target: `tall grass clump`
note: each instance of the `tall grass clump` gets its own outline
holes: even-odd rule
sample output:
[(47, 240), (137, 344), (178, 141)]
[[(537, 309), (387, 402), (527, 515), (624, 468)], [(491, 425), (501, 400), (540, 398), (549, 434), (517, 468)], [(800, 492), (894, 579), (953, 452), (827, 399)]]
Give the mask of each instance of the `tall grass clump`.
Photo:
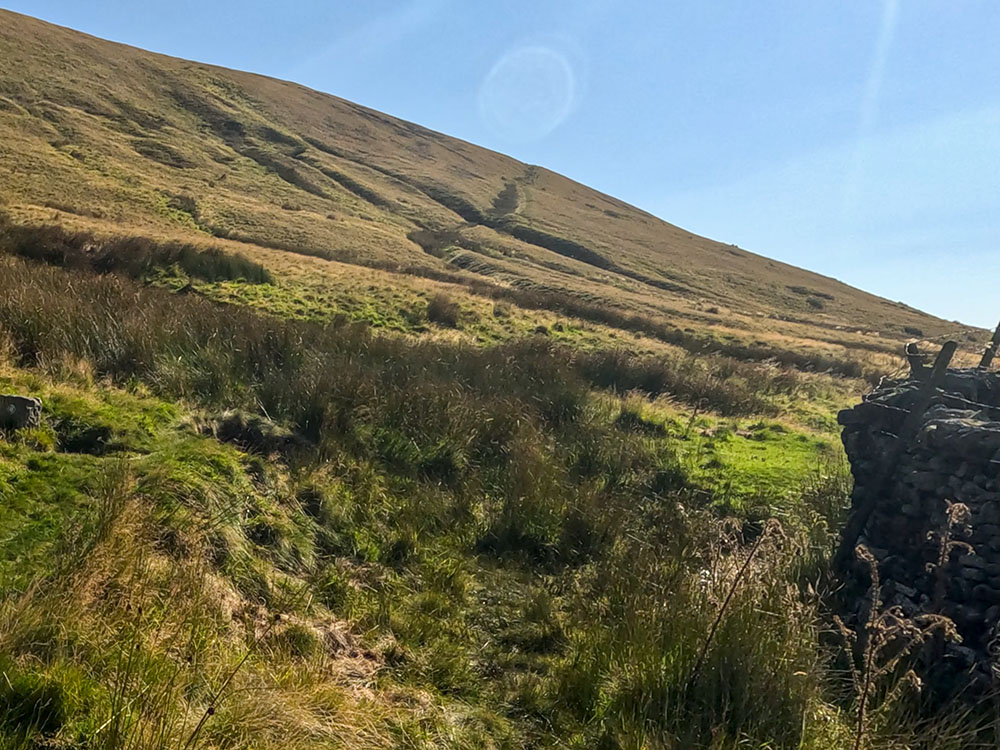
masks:
[(147, 279), (159, 271), (175, 268), (190, 277), (206, 281), (240, 280), (256, 284), (273, 283), (273, 277), (264, 266), (239, 254), (230, 253), (216, 247), (203, 247), (181, 242), (164, 242), (137, 236), (100, 237), (85, 231), (72, 232), (58, 225), (27, 226), (14, 224), (0, 215), (0, 249), (21, 257), (71, 269), (88, 269), (101, 273), (119, 273), (134, 279)]
[(426, 312), (428, 320), (434, 323), (451, 328), (457, 328), (459, 324), (460, 313), (461, 311), (459, 305), (445, 294), (437, 294), (429, 301)]
[(805, 740), (802, 724), (820, 698), (822, 666), (816, 648), (815, 616), (788, 575), (788, 564), (802, 549), (778, 527), (760, 532), (755, 543), (742, 539), (744, 532), (708, 518), (689, 515), (677, 517), (676, 538), (662, 547), (651, 540), (633, 541), (620, 552), (616, 576), (602, 577), (598, 572), (583, 597), (600, 605), (589, 616), (601, 625), (582, 629), (574, 655), (561, 670), (558, 695), (595, 728), (594, 742), (610, 747), (724, 747), (751, 746), (800, 747)]
[(670, 359), (634, 355), (618, 350), (579, 355), (576, 360), (578, 369), (592, 384), (623, 393), (634, 390), (640, 390), (652, 396), (669, 395), (687, 403), (701, 405), (726, 416), (741, 416), (753, 414), (774, 415), (778, 409), (768, 398), (773, 388), (761, 388), (760, 378), (746, 378), (747, 373), (756, 372), (752, 366), (732, 367), (727, 371), (713, 367), (712, 361), (693, 357)]

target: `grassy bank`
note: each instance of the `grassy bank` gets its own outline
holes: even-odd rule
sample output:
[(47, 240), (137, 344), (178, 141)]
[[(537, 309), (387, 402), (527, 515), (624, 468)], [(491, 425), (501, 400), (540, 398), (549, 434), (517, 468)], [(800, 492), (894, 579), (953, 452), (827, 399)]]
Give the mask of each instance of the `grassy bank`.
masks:
[[(130, 273), (29, 262), (20, 254), (0, 260), (0, 391), (38, 394), (45, 402), (44, 425), (0, 440), (0, 532), (6, 541), (0, 566), (0, 747), (721, 748), (851, 748), (856, 738), (853, 695), (825, 607), (826, 559), (846, 501), (846, 481), (832, 435), (785, 418), (828, 386), (793, 369), (714, 357), (663, 357), (571, 348), (538, 335), (488, 348), (433, 338), (383, 335), (362, 324), (284, 319), (135, 281)], [(863, 740), (875, 747), (971, 747), (968, 728), (913, 722), (905, 699), (870, 717)]]

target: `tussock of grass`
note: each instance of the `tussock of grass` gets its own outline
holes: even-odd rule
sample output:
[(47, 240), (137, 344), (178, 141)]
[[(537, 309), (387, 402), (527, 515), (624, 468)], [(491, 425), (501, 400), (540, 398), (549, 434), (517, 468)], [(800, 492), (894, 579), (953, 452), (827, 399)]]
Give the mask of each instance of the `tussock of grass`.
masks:
[(443, 294), (438, 294), (429, 301), (427, 308), (427, 317), (430, 322), (453, 328), (458, 328), (461, 310), (458, 304)]
[(157, 273), (175, 268), (192, 278), (208, 281), (239, 280), (255, 284), (272, 283), (273, 277), (263, 266), (240, 255), (231, 254), (216, 248), (208, 248), (180, 242), (159, 242), (136, 236), (128, 237), (100, 238), (88, 232), (71, 232), (57, 225), (34, 226), (14, 225), (0, 213), (0, 249), (18, 256), (72, 269), (89, 269), (102, 273), (115, 272), (137, 279), (149, 279)]
[[(588, 384), (625, 390), (640, 388), (653, 395), (665, 394), (732, 414), (769, 410), (765, 394), (796, 387), (783, 373), (731, 366), (728, 372), (694, 360), (683, 362), (640, 360), (624, 354), (583, 354), (543, 342), (515, 343), (487, 351), (443, 344), (417, 344), (374, 336), (356, 325), (330, 326), (262, 318), (248, 311), (153, 289), (139, 296), (127, 282), (108, 277), (70, 277), (58, 269), (30, 268), (13, 259), (5, 264), (0, 320), (20, 362), (29, 364), (71, 357), (91, 362), (97, 372), (123, 382), (135, 377), (155, 385), (164, 395), (187, 398), (227, 408), (259, 409), (297, 430), (305, 438), (319, 444), (325, 435), (351, 432), (355, 413), (370, 408), (377, 397), (385, 430), (363, 430), (355, 437), (396, 460), (415, 464), (455, 440), (475, 449), (499, 421), (491, 416), (517, 402), (516, 412), (526, 407), (550, 423), (573, 420)], [(455, 379), (461, 398), (441, 383)], [(392, 436), (414, 429), (398, 446)], [(441, 431), (449, 422), (454, 429), (450, 437)], [(409, 445), (422, 446), (419, 458)]]
[(682, 401), (714, 410), (724, 415), (771, 414), (777, 413), (777, 407), (767, 398), (782, 387), (777, 381), (761, 377), (761, 371), (750, 366), (730, 365), (729, 372), (715, 366), (711, 359), (697, 359), (692, 357), (676, 360), (666, 360), (649, 357), (637, 357), (621, 350), (597, 352), (580, 358), (582, 372), (592, 384), (624, 393), (634, 390), (639, 390), (651, 396), (670, 395)]

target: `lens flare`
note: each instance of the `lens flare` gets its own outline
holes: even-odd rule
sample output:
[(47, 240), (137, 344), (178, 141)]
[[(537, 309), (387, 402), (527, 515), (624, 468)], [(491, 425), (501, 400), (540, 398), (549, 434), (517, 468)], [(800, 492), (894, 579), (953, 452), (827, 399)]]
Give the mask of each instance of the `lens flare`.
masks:
[(565, 57), (551, 48), (540, 46), (527, 46), (510, 51), (497, 61), (485, 78), (479, 91), (479, 105), (480, 115), (486, 125), (499, 136), (511, 141), (523, 142), (539, 140), (554, 131), (571, 113), (576, 95), (576, 82), (572, 67)]

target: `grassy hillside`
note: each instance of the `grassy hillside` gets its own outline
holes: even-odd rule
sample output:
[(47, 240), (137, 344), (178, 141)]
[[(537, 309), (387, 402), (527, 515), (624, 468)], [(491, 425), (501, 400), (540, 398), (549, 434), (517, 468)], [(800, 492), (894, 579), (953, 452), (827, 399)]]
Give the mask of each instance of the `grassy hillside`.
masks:
[[(908, 336), (938, 336), (958, 327), (829, 279), (697, 236), (548, 171), (290, 83), (170, 58), (99, 40), (4, 11), (0, 25), (0, 137), (0, 174), (9, 211), (18, 219), (202, 241), (223, 238), (262, 247), (425, 275), (451, 272), (460, 278), (596, 301), (627, 314), (637, 313), (722, 336), (815, 344), (825, 348), (885, 348)], [(265, 256), (277, 272), (296, 262), (286, 254)], [(397, 286), (398, 278), (379, 277), (378, 287)], [(329, 273), (352, 273), (328, 262)]]
[(40, 427), (0, 434), (0, 750), (38, 748), (810, 748), (995, 748), (997, 723), (990, 709), (930, 708), (903, 670), (881, 675), (862, 696), (852, 687), (849, 651), (830, 614), (837, 592), (827, 567), (849, 488), (834, 415), (899, 362), (903, 339), (958, 335), (970, 358), (984, 335), (686, 232), (554, 174), (289, 83), (148, 54), (0, 11), (0, 391), (36, 395), (45, 403)]

